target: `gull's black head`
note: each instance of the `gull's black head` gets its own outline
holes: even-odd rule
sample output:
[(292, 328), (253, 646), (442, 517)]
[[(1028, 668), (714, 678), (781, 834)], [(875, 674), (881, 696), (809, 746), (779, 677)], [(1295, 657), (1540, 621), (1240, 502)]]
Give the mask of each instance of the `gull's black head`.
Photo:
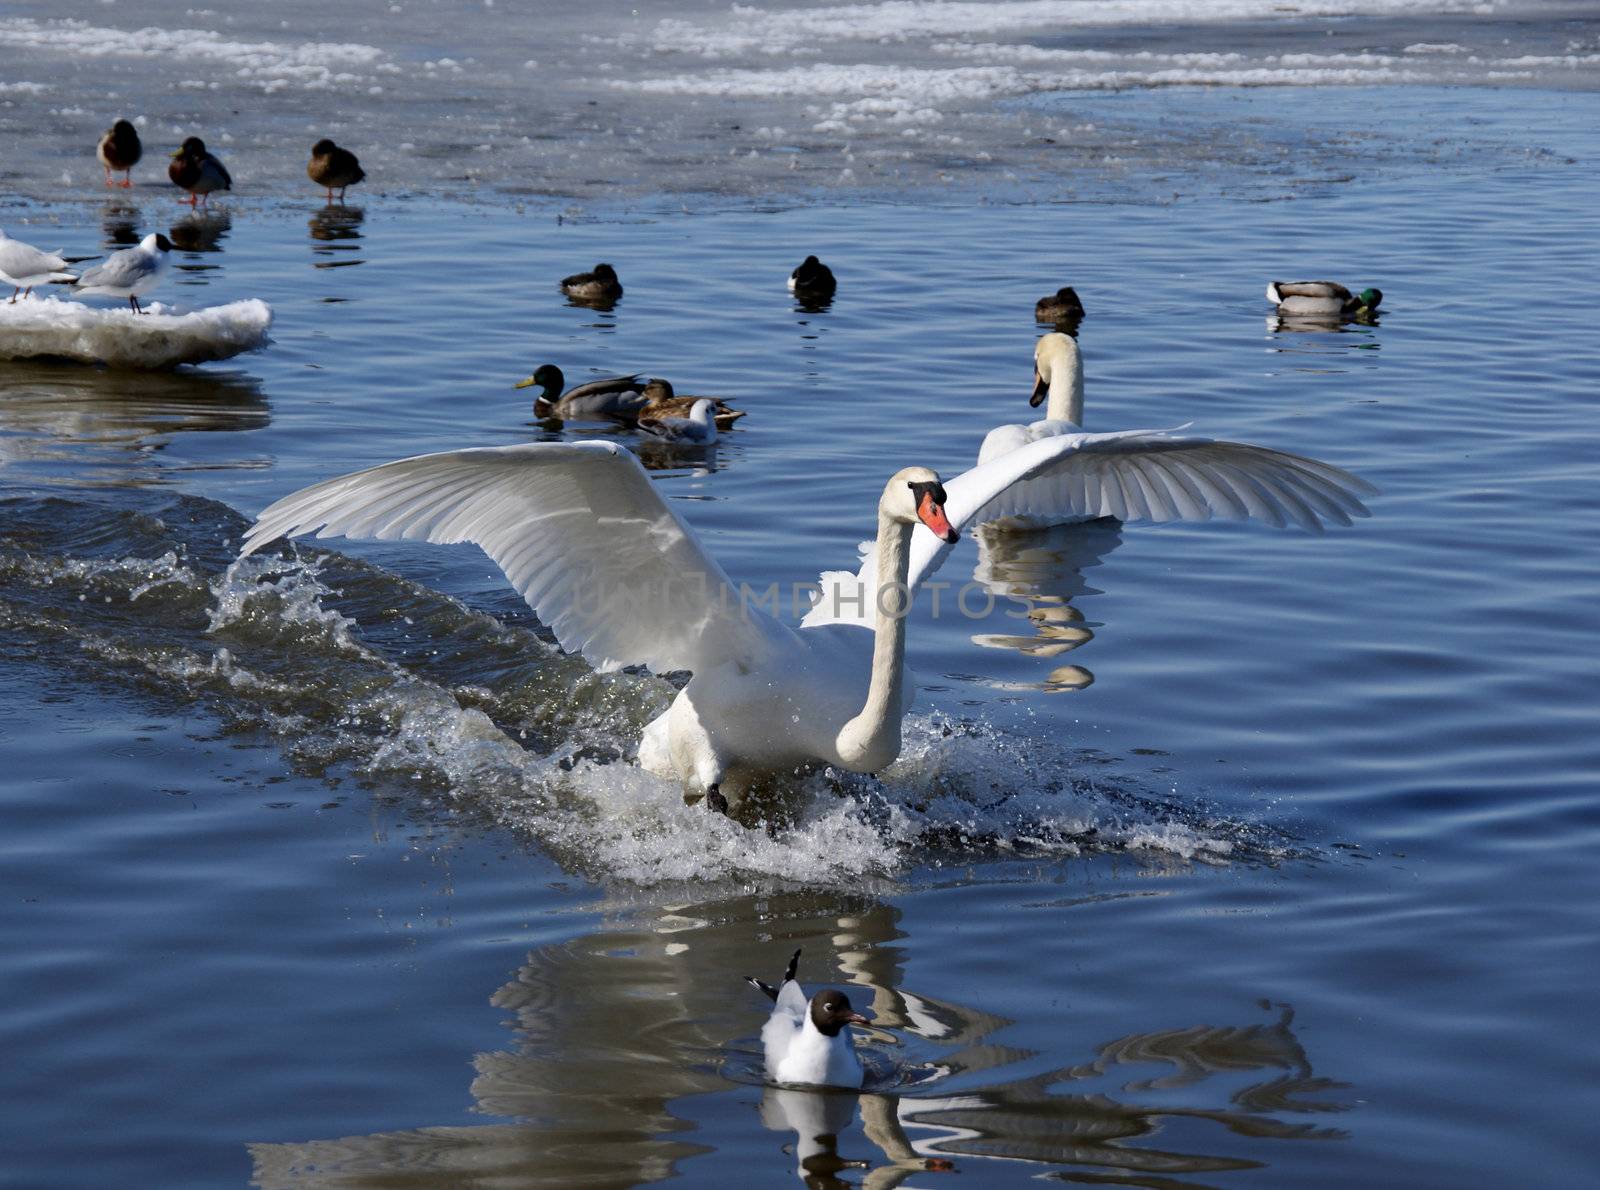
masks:
[(810, 1019), (815, 1028), (824, 1035), (830, 1037), (836, 1036), (846, 1024), (869, 1024), (868, 1019), (852, 1009), (848, 999), (842, 992), (834, 989), (824, 989), (814, 995), (810, 1004)]
[(174, 246), (171, 240), (165, 234), (156, 233), (156, 245), (157, 249), (163, 252), (170, 252)]

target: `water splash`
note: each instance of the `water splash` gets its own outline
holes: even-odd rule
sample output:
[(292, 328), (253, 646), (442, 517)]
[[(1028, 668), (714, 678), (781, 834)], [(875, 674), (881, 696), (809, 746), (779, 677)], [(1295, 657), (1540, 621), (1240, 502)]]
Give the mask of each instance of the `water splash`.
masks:
[(824, 768), (782, 780), (742, 823), (686, 802), (680, 787), (632, 764), (639, 730), (671, 701), (673, 684), (640, 672), (602, 675), (556, 649), (536, 623), (512, 623), (370, 564), (312, 546), (233, 562), (230, 547), (243, 523), (213, 502), (181, 496), (146, 510), (51, 498), (7, 502), (6, 532), (0, 536), (0, 624), (18, 635), (29, 663), (43, 668), (83, 661), (91, 681), (133, 682), (164, 697), (204, 703), (231, 730), (269, 739), (306, 772), (405, 788), (420, 814), (442, 806), (449, 815), (513, 832), (589, 878), (643, 885), (714, 882), (830, 886), (893, 879), (910, 868), (998, 857), (1069, 857), (1114, 850), (1162, 862), (1269, 862), (1291, 850), (1272, 830), (1208, 810), (1188, 797), (1157, 795), (1095, 753), (1047, 747), (1017, 732), (931, 713), (909, 716), (901, 759), (875, 779)]

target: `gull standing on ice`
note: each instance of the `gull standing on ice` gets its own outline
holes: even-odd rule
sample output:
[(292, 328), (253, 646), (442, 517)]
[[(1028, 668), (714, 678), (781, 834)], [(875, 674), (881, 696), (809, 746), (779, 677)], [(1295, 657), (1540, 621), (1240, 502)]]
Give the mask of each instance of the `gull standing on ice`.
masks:
[(98, 295), (127, 298), (135, 312), (142, 312), (137, 298), (157, 285), (168, 261), (168, 255), (174, 245), (164, 234), (150, 233), (136, 246), (113, 253), (103, 263), (88, 270), (77, 281), (75, 292), (80, 295)]
[(822, 989), (808, 1002), (795, 977), (800, 950), (795, 951), (778, 988), (750, 976), (744, 978), (774, 1001), (773, 1011), (762, 1031), (767, 1073), (779, 1084), (835, 1087), (860, 1090), (866, 1076), (847, 1026), (870, 1023), (867, 1018), (853, 1011), (845, 994), (835, 989)]
[(78, 279), (74, 274), (64, 271), (68, 262), (58, 253), (45, 252), (27, 243), (12, 239), (0, 229), (0, 280), (15, 287), (9, 304), (15, 304), (19, 291), (26, 298), (34, 286), (57, 281), (73, 281)]
[(125, 119), (119, 119), (104, 134), (97, 145), (97, 155), (105, 170), (105, 185), (110, 186), (117, 185), (112, 176), (113, 171), (123, 171), (125, 176), (120, 185), (124, 188), (131, 188), (131, 168), (142, 158), (142, 145), (135, 126)]
[(219, 160), (207, 150), (203, 141), (197, 137), (188, 137), (173, 155), (169, 168), (169, 177), (172, 182), (189, 193), (188, 203), (192, 206), (198, 201), (203, 204), (210, 193), (217, 190), (231, 190), (231, 176)]

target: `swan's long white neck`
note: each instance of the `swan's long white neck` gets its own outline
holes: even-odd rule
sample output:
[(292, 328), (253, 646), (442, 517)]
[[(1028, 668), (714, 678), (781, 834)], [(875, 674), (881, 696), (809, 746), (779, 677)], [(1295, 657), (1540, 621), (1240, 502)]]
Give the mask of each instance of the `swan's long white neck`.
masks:
[(1049, 360), (1050, 370), (1048, 385), (1046, 417), (1051, 420), (1063, 420), (1082, 426), (1084, 375), (1081, 354), (1070, 340)]
[(836, 738), (836, 748), (842, 760), (855, 771), (873, 772), (892, 763), (900, 754), (906, 621), (910, 596), (907, 586), (910, 537), (916, 525), (892, 517), (880, 504), (876, 554), (877, 589), (864, 594), (875, 601), (876, 614), (871, 676), (867, 697), (861, 712), (845, 724)]

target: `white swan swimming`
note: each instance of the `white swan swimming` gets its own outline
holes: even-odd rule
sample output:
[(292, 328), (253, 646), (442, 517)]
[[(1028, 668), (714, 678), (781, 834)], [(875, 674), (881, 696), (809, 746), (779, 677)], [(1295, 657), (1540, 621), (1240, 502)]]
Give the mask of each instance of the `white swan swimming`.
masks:
[(779, 1084), (834, 1087), (860, 1090), (866, 1074), (847, 1027), (851, 1024), (869, 1024), (870, 1020), (853, 1010), (846, 995), (835, 989), (822, 989), (808, 1000), (795, 977), (801, 950), (795, 950), (778, 988), (748, 975), (745, 980), (773, 1000), (773, 1009), (761, 1032), (767, 1075)]
[(1060, 331), (1041, 335), (1035, 346), (1035, 382), (1030, 405), (1048, 401), (1044, 420), (999, 426), (986, 435), (977, 457), (980, 467), (1044, 439), (1070, 438), (1081, 457), (1076, 465), (1053, 469), (1048, 477), (1020, 483), (987, 505), (981, 520), (1003, 528), (1036, 528), (1109, 516), (1122, 520), (1205, 520), (1215, 516), (1261, 519), (1280, 527), (1292, 522), (1319, 532), (1325, 519), (1346, 525), (1368, 513), (1357, 494), (1373, 495), (1375, 487), (1339, 468), (1302, 456), (1249, 444), (1176, 436), (1169, 430), (1137, 430), (1087, 434), (1082, 429), (1084, 378), (1082, 359), (1076, 340)]
[[(1037, 488), (1033, 502), (1059, 491), (1096, 508), (1112, 501), (1101, 490), (1116, 485), (1115, 507), (1128, 511), (1119, 469), (1099, 466), (1120, 440), (1114, 435), (1044, 437), (968, 471), (946, 485), (927, 467), (907, 467), (890, 478), (878, 503), (878, 536), (860, 576), (834, 572), (822, 576), (823, 596), (797, 629), (785, 624), (733, 582), (669, 506), (635, 457), (609, 441), (536, 443), (452, 451), (401, 460), (319, 483), (282, 498), (263, 511), (246, 536), (241, 558), (280, 536), (304, 534), (479, 544), (563, 645), (603, 670), (642, 664), (659, 673), (691, 670), (693, 677), (642, 734), (637, 760), (647, 771), (678, 780), (719, 808), (758, 775), (820, 762), (853, 772), (874, 773), (896, 761), (902, 745), (901, 719), (913, 696), (904, 679), (906, 611), (917, 586), (936, 570), (963, 527), (1003, 504), (1018, 484)], [(1317, 513), (1342, 520), (1361, 508), (1343, 471), (1306, 461), (1285, 466), (1270, 501), (1316, 523)], [(1193, 480), (1152, 476), (1173, 503), (1197, 504), (1196, 491), (1213, 489), (1249, 508), (1261, 505), (1263, 488), (1220, 463)]]

